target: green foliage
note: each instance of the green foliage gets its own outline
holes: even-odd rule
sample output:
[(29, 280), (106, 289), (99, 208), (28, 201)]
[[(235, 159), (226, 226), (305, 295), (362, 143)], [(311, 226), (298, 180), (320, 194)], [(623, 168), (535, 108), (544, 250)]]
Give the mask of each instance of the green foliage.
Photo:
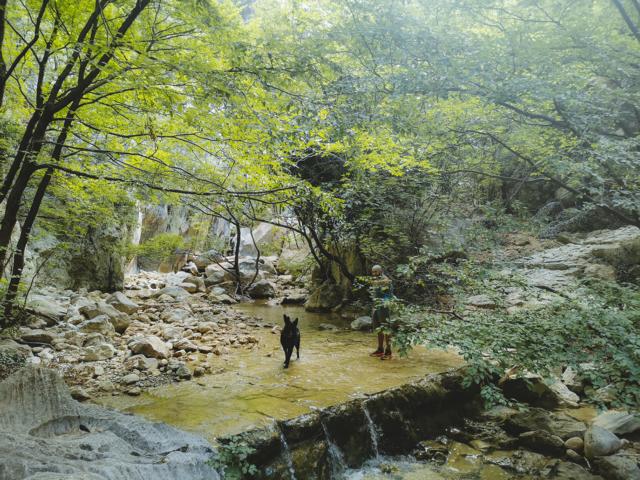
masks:
[[(608, 385), (614, 393), (616, 406), (637, 406), (640, 402), (640, 292), (639, 288), (600, 284), (583, 286), (580, 296), (533, 310), (524, 310), (509, 314), (503, 311), (468, 311), (463, 318), (451, 315), (434, 314), (417, 308), (407, 310), (402, 318), (400, 330), (395, 339), (403, 348), (422, 343), (441, 348), (455, 348), (469, 365), (467, 372), (468, 380), (486, 386), (504, 373), (505, 369), (518, 365), (520, 369), (550, 375), (559, 368), (571, 366), (590, 383), (594, 390)], [(491, 398), (495, 394), (489, 389), (486, 397)]]
[(17, 352), (9, 350), (0, 351), (0, 381), (2, 380), (15, 371), (26, 364), (26, 357), (22, 355)]
[(181, 235), (169, 233), (163, 233), (155, 236), (139, 245), (130, 245), (127, 251), (129, 257), (139, 256), (146, 257), (153, 260), (162, 261), (172, 256), (176, 250), (182, 249), (184, 245), (184, 240)]
[(219, 445), (216, 457), (209, 462), (217, 471), (221, 473), (223, 478), (229, 480), (240, 480), (250, 475), (256, 474), (258, 471), (257, 467), (249, 462), (248, 458), (255, 452), (255, 449), (249, 446), (245, 442), (232, 438), (229, 442)]

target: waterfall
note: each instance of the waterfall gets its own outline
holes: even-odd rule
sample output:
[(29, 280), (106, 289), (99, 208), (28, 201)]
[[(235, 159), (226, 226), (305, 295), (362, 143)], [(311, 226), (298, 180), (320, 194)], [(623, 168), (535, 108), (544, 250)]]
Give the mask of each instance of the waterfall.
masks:
[(362, 402), (362, 408), (367, 421), (369, 433), (370, 433), (371, 442), (374, 453), (376, 459), (379, 458), (378, 435), (368, 409), (366, 402)]
[(278, 429), (283, 450), (283, 454), (289, 471), (290, 480), (297, 480), (295, 475), (295, 471), (292, 458), (291, 451), (286, 440), (284, 433), (280, 426), (276, 422), (276, 428)]
[(321, 417), (320, 419), (320, 423), (324, 432), (326, 442), (327, 442), (329, 456), (331, 461), (332, 473), (332, 479), (338, 479), (342, 477), (342, 473), (346, 468), (346, 464), (342, 453), (337, 445), (332, 441), (325, 423)]

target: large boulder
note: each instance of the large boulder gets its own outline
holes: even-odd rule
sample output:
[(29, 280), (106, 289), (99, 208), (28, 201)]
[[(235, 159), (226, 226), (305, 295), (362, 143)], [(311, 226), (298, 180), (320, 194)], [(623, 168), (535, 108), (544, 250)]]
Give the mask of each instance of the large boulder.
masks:
[(275, 296), (276, 292), (275, 285), (274, 287), (273, 283), (267, 280), (260, 280), (251, 286), (248, 291), (249, 295), (253, 298), (271, 298)]
[(628, 412), (611, 410), (604, 412), (599, 415), (593, 420), (593, 424), (604, 428), (617, 435), (623, 435), (632, 433), (640, 429), (640, 418), (636, 415), (629, 414)]
[(585, 455), (588, 459), (592, 459), (595, 457), (611, 455), (619, 450), (623, 446), (623, 442), (614, 434), (604, 428), (593, 424), (585, 433), (584, 438), (584, 449)]
[(84, 351), (80, 359), (85, 362), (99, 361), (103, 360), (107, 360), (115, 356), (117, 352), (114, 346), (109, 343), (103, 342), (87, 347)]
[(55, 323), (62, 319), (65, 316), (67, 309), (53, 299), (44, 295), (33, 294), (29, 296), (26, 306), (27, 310), (37, 315), (38, 316), (46, 319), (50, 325)]
[(575, 419), (562, 412), (555, 413), (539, 408), (528, 408), (508, 417), (505, 421), (505, 428), (509, 433), (518, 434), (529, 431), (542, 430), (558, 436), (563, 439), (568, 439), (572, 437), (582, 437), (586, 429), (586, 425), (582, 422)]
[(328, 311), (340, 305), (343, 300), (343, 293), (341, 288), (335, 284), (327, 281), (322, 284), (312, 291), (305, 304), (305, 309), (312, 312), (316, 311), (320, 312), (324, 311)]
[(351, 322), (350, 326), (352, 330), (366, 331), (371, 329), (373, 325), (372, 318), (369, 316), (360, 316)]
[(86, 320), (78, 325), (79, 330), (85, 333), (99, 333), (103, 335), (107, 336), (111, 335), (115, 333), (115, 329), (113, 324), (110, 319), (107, 315), (100, 315), (93, 318)]
[(525, 432), (519, 435), (519, 442), (526, 447), (536, 452), (556, 456), (561, 456), (565, 451), (564, 441), (559, 437), (543, 430), (533, 431)]
[(196, 256), (194, 262), (199, 270), (204, 270), (208, 266), (217, 262), (221, 262), (226, 261), (224, 257), (219, 251), (215, 250), (210, 250)]
[(107, 299), (107, 303), (113, 306), (117, 310), (124, 313), (129, 315), (134, 313), (138, 311), (140, 307), (138, 304), (133, 301), (122, 292), (115, 292)]
[(124, 333), (130, 324), (130, 320), (127, 314), (115, 308), (114, 305), (104, 302), (98, 302), (80, 307), (79, 312), (89, 319), (95, 318), (99, 316), (107, 316), (113, 325), (116, 332), (120, 333)]
[(577, 406), (579, 398), (576, 394), (572, 392), (561, 382), (557, 380), (546, 380), (539, 375), (533, 374), (525, 374), (524, 376), (514, 377), (506, 379), (502, 384), (502, 388), (506, 396), (529, 404), (538, 407), (552, 409), (562, 405)]
[(594, 466), (598, 473), (608, 480), (640, 480), (640, 469), (638, 465), (638, 459), (631, 456), (627, 456), (622, 454), (612, 455), (613, 456), (598, 457), (593, 460)]
[(99, 290), (105, 292), (121, 291), (124, 286), (124, 259), (121, 246), (122, 240), (126, 235), (124, 225), (117, 225), (112, 222), (101, 226), (89, 229), (85, 237), (72, 255), (69, 262), (68, 275), (72, 282), (71, 286), (74, 291), (84, 287), (89, 291)]
[(175, 300), (184, 300), (190, 296), (189, 292), (179, 286), (167, 286), (153, 293), (153, 297), (158, 297), (163, 295), (167, 295)]
[(142, 337), (135, 337), (130, 340), (128, 344), (131, 351), (135, 354), (141, 354), (151, 358), (166, 359), (171, 356), (171, 352), (168, 346), (159, 338), (153, 335)]
[(110, 480), (121, 479), (188, 480), (219, 480), (219, 475), (208, 463), (214, 453), (210, 445), (203, 439), (158, 422), (151, 422), (142, 418), (109, 410), (90, 404), (82, 404), (73, 399), (60, 376), (52, 370), (26, 366), (0, 383), (0, 478), (10, 480)]
[(20, 337), (23, 342), (29, 344), (46, 344), (51, 345), (54, 340), (58, 338), (56, 334), (52, 332), (47, 330), (37, 329), (23, 329), (21, 333)]

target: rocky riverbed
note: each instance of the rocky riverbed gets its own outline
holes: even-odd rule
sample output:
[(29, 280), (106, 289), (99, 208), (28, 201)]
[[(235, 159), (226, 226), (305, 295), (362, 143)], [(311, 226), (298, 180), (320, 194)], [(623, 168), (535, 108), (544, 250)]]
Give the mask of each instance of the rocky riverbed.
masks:
[[(59, 370), (72, 390), (73, 397), (82, 401), (96, 395), (115, 394), (139, 395), (146, 388), (202, 376), (215, 370), (215, 358), (231, 355), (238, 350), (250, 350), (256, 347), (260, 330), (278, 331), (278, 326), (236, 311), (229, 306), (242, 299), (233, 293), (234, 285), (223, 275), (217, 275), (221, 266), (208, 266), (204, 277), (184, 272), (170, 273), (144, 272), (126, 277), (125, 291), (116, 293), (59, 291), (52, 288), (43, 288), (30, 295), (27, 307), (30, 314), (27, 323), (10, 337), (0, 339), (0, 377), (7, 374), (12, 365), (29, 364), (48, 366)], [(275, 298), (273, 302), (298, 303), (306, 299), (306, 291), (288, 275), (277, 276), (271, 264), (262, 262), (258, 278), (250, 291), (257, 298)]]

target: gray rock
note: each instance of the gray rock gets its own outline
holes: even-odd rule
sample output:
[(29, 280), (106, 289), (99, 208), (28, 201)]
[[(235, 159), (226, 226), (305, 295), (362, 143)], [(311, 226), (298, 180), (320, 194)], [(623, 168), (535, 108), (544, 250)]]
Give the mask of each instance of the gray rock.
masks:
[(632, 415), (627, 412), (619, 411), (612, 411), (604, 412), (593, 420), (593, 424), (604, 428), (617, 435), (623, 435), (635, 432), (640, 429), (640, 420), (636, 415)]
[(174, 372), (177, 377), (181, 379), (190, 379), (192, 375), (190, 369), (184, 364), (182, 362)]
[(83, 340), (82, 346), (87, 347), (96, 345), (101, 343), (105, 343), (106, 339), (104, 338), (106, 337), (99, 333), (90, 333), (85, 336)]
[(71, 397), (76, 400), (81, 401), (85, 401), (91, 399), (90, 393), (89, 395), (86, 390), (79, 386), (75, 386), (70, 389), (70, 391)]
[(364, 330), (370, 330), (373, 325), (372, 318), (369, 316), (360, 316), (351, 322), (350, 327), (353, 330), (363, 331)]
[(253, 298), (271, 298), (275, 296), (276, 292), (275, 286), (270, 281), (266, 280), (259, 280), (250, 287), (248, 291), (249, 295)]
[(566, 448), (574, 451), (580, 453), (583, 451), (584, 447), (584, 442), (582, 438), (578, 437), (571, 437), (564, 442), (564, 444)]
[(553, 409), (563, 405), (576, 406), (579, 399), (576, 394), (572, 392), (563, 384), (557, 380), (548, 382), (540, 376), (535, 374), (528, 374), (523, 377), (510, 378), (503, 382), (502, 388), (506, 396), (524, 402), (528, 403), (533, 406), (548, 409)]
[(638, 459), (633, 457), (620, 454), (616, 455), (599, 457), (593, 460), (594, 466), (598, 473), (608, 480), (640, 480), (640, 469), (638, 466)]
[(533, 431), (525, 432), (519, 435), (519, 440), (521, 444), (533, 451), (544, 454), (559, 456), (565, 452), (565, 448), (563, 440), (559, 437), (542, 430)]
[(302, 290), (297, 291), (289, 291), (285, 293), (281, 300), (281, 304), (304, 304), (307, 300), (308, 297), (306, 291)]
[(109, 336), (115, 334), (115, 329), (111, 321), (107, 315), (101, 315), (85, 321), (78, 325), (79, 330), (85, 333), (98, 333), (105, 336)]
[(170, 297), (175, 300), (183, 300), (189, 297), (190, 293), (185, 289), (178, 286), (168, 286), (161, 289), (154, 293), (154, 297), (159, 297), (163, 295), (166, 295)]
[(597, 425), (593, 425), (585, 431), (584, 440), (584, 449), (585, 455), (588, 459), (592, 459), (595, 457), (611, 455), (620, 449), (623, 445), (622, 441), (614, 434), (607, 430)]
[(496, 302), (487, 295), (477, 295), (466, 298), (466, 304), (473, 307), (483, 309), (493, 309), (497, 307)]
[(57, 335), (52, 332), (39, 329), (34, 330), (26, 330), (21, 333), (21, 337), (22, 341), (26, 343), (51, 344), (54, 340), (58, 338)]
[[(204, 278), (199, 276), (192, 275), (192, 276), (186, 278), (183, 283), (184, 284), (186, 283), (195, 285), (197, 289), (196, 291), (204, 292), (206, 289)], [(190, 292), (193, 293), (195, 292)]]
[[(545, 476), (544, 478), (552, 478), (556, 480), (602, 480), (602, 477), (594, 475), (581, 466), (575, 463), (562, 461), (557, 461), (553, 464), (549, 464), (545, 470), (551, 473), (549, 477)], [(543, 477), (535, 477), (539, 479)]]
[(189, 293), (190, 294), (196, 293), (198, 290), (198, 285), (195, 284), (190, 282), (184, 282), (180, 284), (179, 283), (178, 287), (183, 289)]
[(569, 406), (577, 407), (580, 399), (578, 395), (574, 392), (569, 389), (567, 385), (560, 381), (556, 381), (549, 384), (549, 389), (556, 394), (559, 401)]
[(217, 270), (211, 270), (207, 269), (207, 275), (204, 282), (206, 286), (216, 285), (223, 282), (227, 279), (227, 273), (221, 269)]
[(335, 325), (326, 323), (321, 323), (318, 327), (319, 330), (324, 331), (337, 331), (338, 329), (339, 328)]
[(50, 321), (48, 324), (50, 325), (60, 320), (65, 316), (67, 309), (58, 303), (53, 299), (43, 295), (33, 294), (29, 296), (26, 306), (27, 310)]
[(177, 327), (170, 325), (166, 325), (168, 326), (163, 327), (161, 333), (162, 338), (166, 341), (181, 338), (183, 333), (183, 328)]
[(308, 311), (328, 311), (338, 306), (342, 303), (343, 293), (339, 286), (330, 282), (326, 282), (321, 285), (312, 291), (305, 304), (305, 309)]
[(228, 305), (237, 303), (237, 301), (232, 298), (227, 294), (223, 294), (217, 295), (213, 294), (209, 294), (207, 298), (208, 298), (211, 303), (221, 304), (225, 304)]
[(189, 340), (184, 338), (177, 341), (173, 344), (173, 349), (176, 350), (184, 350), (187, 352), (193, 352), (198, 351), (198, 346)]
[(191, 311), (190, 311), (185, 308), (175, 308), (165, 311), (161, 316), (162, 320), (167, 323), (183, 323), (193, 315)]
[(93, 405), (80, 403), (72, 399), (67, 388), (58, 374), (51, 370), (29, 366), (17, 372), (0, 383), (0, 478), (14, 480), (68, 480), (72, 479), (93, 480), (136, 479), (173, 480), (219, 480), (219, 476), (207, 462), (214, 455), (211, 446), (203, 439), (157, 422), (150, 422), (139, 417), (123, 414)]
[(563, 439), (567, 439), (573, 437), (582, 437), (587, 428), (585, 424), (563, 413), (553, 413), (543, 409), (537, 408), (532, 408), (520, 412), (507, 418), (504, 425), (508, 432), (518, 434), (526, 431), (539, 430), (543, 430), (558, 436)]
[(133, 384), (139, 381), (140, 381), (140, 376), (134, 373), (132, 373), (124, 376), (121, 380), (123, 384), (129, 385)]
[(103, 302), (98, 302), (97, 304), (89, 305), (80, 308), (80, 312), (88, 318), (92, 319), (106, 315), (111, 323), (112, 323), (116, 332), (120, 333), (124, 333), (130, 324), (130, 320), (128, 315), (116, 309), (113, 305)]
[(134, 313), (138, 311), (140, 307), (138, 304), (133, 301), (122, 292), (116, 292), (107, 299), (107, 303), (113, 306), (117, 310), (124, 313), (129, 315)]
[(163, 359), (169, 358), (171, 354), (170, 350), (166, 344), (158, 337), (151, 335), (152, 336), (140, 337), (135, 337), (129, 341), (128, 345), (131, 351), (135, 354), (142, 354), (148, 357)]
[(111, 344), (107, 343), (101, 343), (86, 348), (80, 358), (80, 360), (85, 362), (106, 360), (115, 356), (117, 352), (115, 348)]
[(144, 355), (135, 355), (126, 359), (124, 363), (125, 368), (129, 370), (137, 369), (138, 370), (156, 370), (159, 365), (158, 359), (145, 357)]

